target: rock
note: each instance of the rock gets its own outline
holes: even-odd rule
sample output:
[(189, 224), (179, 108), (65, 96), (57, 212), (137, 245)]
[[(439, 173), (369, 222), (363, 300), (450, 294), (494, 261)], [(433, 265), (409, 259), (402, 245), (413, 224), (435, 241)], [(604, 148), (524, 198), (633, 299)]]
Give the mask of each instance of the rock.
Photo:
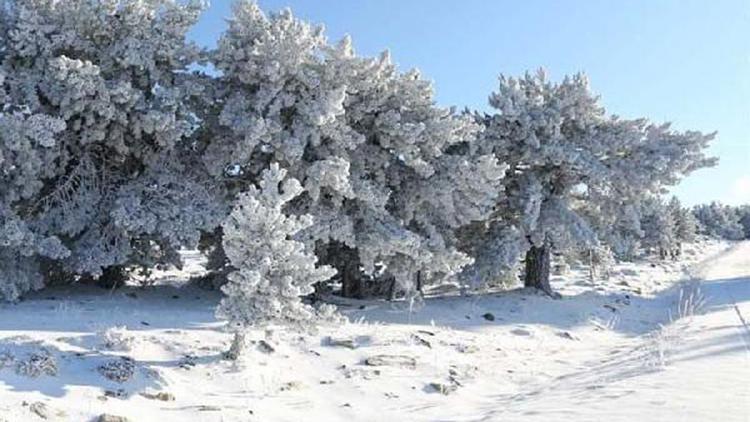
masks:
[(418, 335), (412, 333), (411, 337), (414, 342), (418, 344), (426, 347), (431, 349), (432, 347), (431, 343)]
[(123, 383), (131, 379), (135, 371), (135, 362), (132, 358), (126, 357), (120, 357), (120, 359), (110, 361), (100, 366), (98, 370), (105, 378), (118, 383)]
[(458, 386), (454, 384), (447, 384), (434, 382), (427, 384), (429, 388), (444, 395), (448, 395), (458, 390)]
[(382, 355), (378, 355), (372, 356), (366, 359), (364, 363), (369, 366), (385, 366), (404, 367), (412, 369), (416, 368), (416, 360), (414, 357), (403, 355), (388, 355), (384, 354)]
[(603, 307), (607, 309), (608, 309), (613, 312), (617, 312), (617, 308), (616, 308), (613, 306), (608, 304), (604, 304)]
[(187, 354), (182, 357), (178, 362), (178, 366), (182, 369), (184, 369), (188, 370), (196, 366), (197, 357), (191, 354)]
[(365, 380), (371, 380), (376, 378), (381, 375), (381, 371), (376, 369), (375, 370), (357, 369), (359, 368), (352, 369), (342, 368), (345, 378), (350, 379), (356, 377), (361, 378)]
[(126, 418), (126, 417), (107, 414), (103, 414), (101, 415), (100, 415), (97, 421), (100, 422), (130, 422), (130, 419)]
[(491, 313), (488, 312), (488, 313), (483, 314), (482, 316), (485, 320), (490, 321), (495, 321), (495, 316)]
[(258, 344), (258, 350), (259, 350), (264, 353), (269, 354), (275, 352), (275, 349), (271, 344), (264, 340), (260, 340)]
[(531, 336), (531, 332), (527, 330), (518, 328), (516, 329), (511, 330), (511, 331), (512, 334), (520, 336)]
[(124, 398), (128, 396), (127, 392), (123, 389), (119, 389), (117, 390), (105, 390), (104, 392), (104, 396), (105, 398), (109, 397), (116, 398)]
[(20, 375), (36, 378), (42, 375), (56, 376), (58, 372), (57, 362), (53, 356), (45, 351), (41, 353), (34, 353), (26, 360), (19, 362), (16, 368), (16, 372)]
[(303, 388), (303, 384), (301, 382), (297, 381), (292, 381), (282, 384), (282, 385), (279, 390), (283, 392), (288, 391), (299, 390)]
[(217, 406), (207, 405), (201, 405), (197, 407), (198, 412), (199, 411), (219, 411), (223, 410), (221, 408)]
[(333, 347), (343, 347), (351, 349), (355, 349), (358, 347), (354, 340), (350, 339), (336, 339), (331, 337), (327, 337), (325, 343), (327, 345)]
[(175, 399), (174, 395), (168, 392), (164, 392), (150, 393), (145, 392), (140, 395), (144, 397), (152, 400), (167, 401), (174, 401)]
[(566, 331), (561, 331), (556, 333), (557, 336), (570, 340), (577, 340), (579, 339), (573, 336), (573, 335)]
[(45, 403), (41, 402), (34, 402), (29, 405), (29, 410), (38, 416), (43, 419), (50, 419), (53, 415), (50, 409)]
[(457, 344), (456, 346), (456, 350), (461, 353), (467, 353), (465, 354), (475, 353), (479, 351), (479, 349), (477, 346), (470, 344)]

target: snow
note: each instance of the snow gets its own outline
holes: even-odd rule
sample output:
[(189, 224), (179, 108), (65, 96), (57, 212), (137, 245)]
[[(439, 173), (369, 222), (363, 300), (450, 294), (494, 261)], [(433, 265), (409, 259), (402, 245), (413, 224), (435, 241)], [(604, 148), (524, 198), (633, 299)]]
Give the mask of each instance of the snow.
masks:
[[(750, 242), (732, 244), (713, 242), (687, 248), (680, 262), (642, 262), (616, 265), (609, 280), (589, 281), (586, 268), (576, 268), (552, 281), (564, 298), (557, 300), (522, 290), (488, 292), (470, 296), (451, 294), (428, 298), (409, 312), (410, 304), (373, 301), (342, 301), (340, 307), (350, 322), (306, 334), (252, 333), (254, 344), (243, 361), (234, 363), (220, 359), (232, 338), (213, 317), (220, 293), (167, 285), (146, 288), (129, 287), (111, 292), (79, 286), (42, 290), (19, 304), (0, 304), (0, 421), (39, 421), (37, 401), (44, 404), (51, 420), (91, 420), (104, 413), (126, 416), (135, 421), (346, 421), (408, 420), (413, 421), (537, 420), (612, 421), (747, 421), (750, 416), (750, 332), (744, 322), (750, 320)], [(53, 357), (58, 374), (30, 377), (16, 373), (16, 367), (35, 353)], [(133, 358), (135, 365), (131, 378), (121, 384), (102, 377), (100, 367), (123, 357)], [(177, 276), (172, 272), (166, 276), (172, 283)]]

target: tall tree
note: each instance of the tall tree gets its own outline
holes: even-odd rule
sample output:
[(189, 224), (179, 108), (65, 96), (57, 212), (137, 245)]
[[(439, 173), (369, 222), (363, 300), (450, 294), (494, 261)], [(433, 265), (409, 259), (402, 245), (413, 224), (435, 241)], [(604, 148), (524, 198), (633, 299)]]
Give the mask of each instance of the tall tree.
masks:
[(644, 234), (642, 240), (644, 245), (649, 251), (657, 253), (662, 260), (673, 255), (678, 248), (677, 225), (677, 220), (675, 214), (669, 205), (665, 204), (661, 198), (656, 197), (645, 200), (641, 207), (641, 226)]
[(437, 282), (454, 275), (472, 259), (455, 247), (454, 229), (475, 219), (485, 219), (501, 192), (501, 182), (505, 169), (492, 154), (479, 155), (474, 145), (480, 127), (470, 119), (434, 105), (432, 86), (415, 71), (401, 74), (391, 62), (388, 53), (378, 58), (357, 58), (348, 37), (336, 45), (328, 45), (321, 29), (296, 18), (287, 10), (266, 16), (253, 1), (238, 2), (226, 33), (222, 37), (212, 59), (222, 75), (215, 81), (217, 128), (205, 144), (204, 162), (211, 173), (233, 191), (253, 182), (270, 162), (278, 162), (303, 184), (305, 192), (285, 206), (288, 213), (313, 215), (315, 223), (297, 236), (315, 249), (323, 261), (337, 268), (345, 296), (362, 297), (397, 288), (411, 294), (419, 283)]
[(675, 223), (675, 236), (678, 243), (677, 247), (677, 251), (679, 254), (683, 243), (690, 243), (695, 242), (698, 228), (698, 222), (691, 210), (683, 206), (677, 197), (673, 196), (668, 205), (669, 210)]
[[(0, 5), (0, 73), (2, 77), (3, 125), (13, 125), (19, 128), (0, 134), (4, 176), (15, 180), (0, 185), (3, 213), (17, 215), (38, 239), (55, 239), (64, 249), (44, 265), (76, 276), (97, 275), (128, 265), (178, 261), (177, 248), (195, 244), (201, 230), (217, 225), (221, 214), (213, 190), (194, 165), (189, 140), (198, 124), (187, 100), (195, 87), (187, 73), (188, 66), (199, 58), (199, 49), (184, 38), (197, 19), (202, 6), (197, 1), (155, 0), (60, 1), (48, 0), (4, 0)], [(10, 251), (8, 245), (0, 253), (30, 255), (24, 251)], [(13, 191), (24, 185), (21, 197)], [(18, 260), (2, 259), (3, 265)]]
[[(525, 255), (525, 285), (553, 294), (549, 283), (550, 251), (598, 241), (597, 232), (583, 210), (595, 208), (605, 211), (611, 207), (637, 203), (640, 199), (678, 181), (684, 175), (696, 169), (714, 164), (715, 160), (705, 157), (704, 150), (713, 136), (691, 131), (682, 133), (670, 130), (669, 125), (654, 125), (643, 119), (629, 120), (607, 116), (597, 97), (591, 93), (587, 79), (582, 75), (567, 77), (560, 83), (552, 83), (542, 71), (516, 79), (501, 77), (499, 90), (490, 96), (490, 105), (496, 110), (495, 114), (480, 116), (486, 127), (483, 138), (483, 150), (496, 154), (498, 160), (511, 165), (506, 187), (507, 201), (500, 201), (497, 226), (514, 226), (510, 237), (502, 240), (496, 236), (484, 237), (491, 245), (500, 242), (513, 244), (503, 248), (516, 250)], [(491, 259), (478, 259), (487, 264)], [(503, 259), (498, 265), (508, 265)]]

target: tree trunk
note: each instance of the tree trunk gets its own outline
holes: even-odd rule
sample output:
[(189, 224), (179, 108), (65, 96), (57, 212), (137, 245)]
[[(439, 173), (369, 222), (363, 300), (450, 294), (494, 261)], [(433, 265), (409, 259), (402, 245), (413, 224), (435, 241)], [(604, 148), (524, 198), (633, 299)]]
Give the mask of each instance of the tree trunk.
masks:
[(357, 251), (343, 244), (335, 242), (331, 245), (329, 250), (330, 258), (336, 263), (334, 266), (339, 272), (341, 283), (342, 284), (341, 293), (342, 297), (362, 299), (368, 297), (367, 284), (359, 269), (359, 259)]
[(397, 291), (396, 290), (396, 282), (395, 277), (391, 277), (388, 281), (388, 300), (393, 302), (396, 298)]
[(97, 278), (93, 278), (92, 276), (88, 275), (82, 277), (81, 282), (89, 284), (92, 284), (104, 289), (115, 289), (124, 286), (127, 280), (127, 274), (124, 267), (120, 266), (112, 266), (104, 269), (101, 275)]
[(527, 253), (525, 259), (525, 278), (524, 283), (525, 287), (533, 287), (553, 297), (557, 297), (550, 286), (550, 269), (551, 257), (550, 246), (546, 243), (540, 247), (532, 246)]
[(245, 348), (245, 334), (240, 332), (235, 332), (232, 343), (229, 350), (224, 354), (225, 359), (235, 361), (241, 356)]

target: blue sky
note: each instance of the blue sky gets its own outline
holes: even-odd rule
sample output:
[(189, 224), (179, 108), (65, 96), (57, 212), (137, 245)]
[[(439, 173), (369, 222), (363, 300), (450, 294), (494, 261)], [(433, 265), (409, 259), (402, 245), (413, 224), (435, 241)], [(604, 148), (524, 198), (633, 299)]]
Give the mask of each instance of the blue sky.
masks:
[[(718, 167), (698, 171), (673, 190), (687, 205), (715, 200), (731, 204), (750, 203), (750, 0), (631, 0), (622, 2), (586, 0), (531, 0), (527, 1), (485, 0), (260, 0), (260, 5), (267, 12), (290, 6), (296, 15), (312, 22), (324, 24), (329, 40), (336, 41), (345, 34), (351, 35), (359, 55), (375, 55), (385, 49), (390, 49), (394, 61), (404, 70), (415, 67), (435, 83), (438, 103), (487, 110), (487, 95), (496, 88), (498, 74), (517, 75), (543, 66), (554, 79), (584, 70), (609, 112), (626, 117), (647, 117), (657, 122), (672, 121), (675, 128), (720, 132), (710, 151), (721, 159)], [(214, 0), (191, 35), (200, 45), (213, 45), (225, 26), (224, 18), (229, 16), (231, 0)]]

